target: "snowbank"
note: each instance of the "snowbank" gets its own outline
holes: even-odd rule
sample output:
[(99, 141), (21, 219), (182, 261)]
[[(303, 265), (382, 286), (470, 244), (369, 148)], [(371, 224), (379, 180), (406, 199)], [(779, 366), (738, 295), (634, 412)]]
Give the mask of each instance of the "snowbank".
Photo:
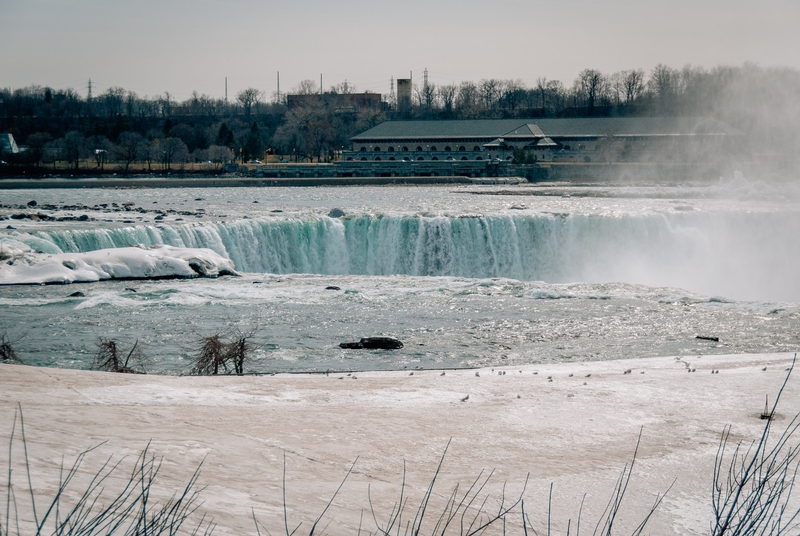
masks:
[(179, 248), (166, 245), (148, 249), (134, 247), (106, 249), (82, 253), (42, 254), (11, 247), (5, 247), (3, 253), (4, 260), (0, 261), (0, 285), (88, 282), (112, 279), (143, 279), (213, 277), (236, 274), (234, 263), (209, 249), (193, 248)]
[[(450, 445), (429, 504), (433, 523), (453, 488), (460, 483), (459, 498), (483, 469), (496, 471), (485, 491), (491, 491), (493, 507), (507, 480), (506, 498), (517, 494), (529, 474), (524, 508), (539, 534), (547, 533), (548, 506), (552, 500), (552, 534), (565, 534), (570, 517), (573, 529), (579, 511), (585, 524), (592, 526), (603, 513), (621, 471), (639, 448), (631, 482), (615, 525), (615, 533), (633, 534), (658, 494), (670, 489), (646, 529), (652, 535), (700, 536), (708, 534), (713, 470), (722, 429), (731, 424), (733, 441), (757, 439), (763, 431), (765, 394), (772, 404), (792, 362), (792, 354), (667, 357), (630, 360), (512, 366), (474, 370), (363, 372), (357, 374), (193, 377), (118, 374), (0, 364), (0, 440), (6, 449), (18, 402), (24, 413), (33, 480), (45, 494), (44, 483), (57, 482), (62, 456), (69, 461), (89, 445), (105, 444), (85, 460), (86, 472), (101, 466), (110, 455), (127, 456), (125, 471), (145, 445), (164, 460), (164, 491), (182, 488), (200, 464), (201, 510), (217, 522), (216, 535), (253, 534), (253, 514), (275, 535), (283, 526), (283, 503), (288, 502), (289, 520), (310, 527), (357, 458), (356, 466), (323, 520), (329, 534), (355, 534), (359, 528), (375, 531), (370, 509), (373, 504), (380, 521), (389, 516), (405, 480), (404, 497), (415, 509), (432, 478), (445, 446)], [(785, 388), (775, 420), (776, 431), (784, 429), (800, 406), (800, 382), (794, 375)], [(22, 452), (14, 455), (14, 478), (27, 485)], [(518, 510), (508, 518), (508, 534), (521, 535)], [(5, 470), (6, 454), (0, 451), (0, 464)]]

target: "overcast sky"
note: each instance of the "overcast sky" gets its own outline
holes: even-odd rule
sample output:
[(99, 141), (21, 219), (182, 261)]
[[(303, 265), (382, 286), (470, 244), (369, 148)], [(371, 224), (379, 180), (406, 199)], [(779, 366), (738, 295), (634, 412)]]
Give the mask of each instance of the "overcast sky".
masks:
[(706, 67), (747, 62), (800, 68), (800, 0), (407, 0), (403, 1), (326, 0), (0, 0), (0, 87), (20, 88), (31, 84), (74, 89), (85, 96), (90, 77), (95, 95), (115, 85), (149, 96), (167, 91), (182, 101), (194, 91), (222, 98), (227, 75), (229, 97), (245, 87), (254, 86), (269, 95), (276, 90), (276, 74), (279, 70), (283, 93), (303, 79), (323, 79), (325, 89), (346, 79), (360, 90), (388, 93), (391, 77), (407, 77), (412, 70), (416, 82), (428, 68), (430, 81), (437, 84), (489, 78), (520, 79), (532, 86), (538, 77), (558, 79), (569, 85), (584, 67), (609, 72), (639, 67), (649, 72), (658, 62), (677, 68), (688, 63)]

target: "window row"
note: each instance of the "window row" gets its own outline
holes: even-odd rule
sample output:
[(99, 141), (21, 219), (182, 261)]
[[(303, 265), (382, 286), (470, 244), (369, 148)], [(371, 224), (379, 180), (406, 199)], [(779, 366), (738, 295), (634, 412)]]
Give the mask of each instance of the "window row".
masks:
[[(457, 159), (452, 156), (449, 156), (444, 159), (446, 161), (453, 161)], [(356, 161), (355, 157), (347, 157), (346, 161), (351, 162)], [(401, 161), (408, 162), (412, 160), (408, 157), (402, 157)], [(484, 157), (478, 156), (473, 160), (479, 161), (483, 161)], [(377, 162), (382, 161), (382, 157), (376, 157), (372, 160)], [(389, 157), (386, 161), (397, 161), (396, 157)], [(420, 156), (415, 159), (417, 161), (425, 161), (424, 157)], [(440, 159), (434, 155), (430, 160), (433, 161), (439, 161)], [(470, 160), (467, 156), (463, 156), (459, 160), (464, 161)], [(368, 157), (361, 157), (358, 161), (368, 161)], [(513, 160), (513, 157), (509, 156), (505, 159), (509, 161)], [(490, 155), (487, 159), (491, 159)]]
[[(438, 148), (435, 146), (426, 147), (424, 150), (422, 146), (417, 146), (415, 150), (417, 152), (421, 152), (425, 151), (432, 152), (437, 152)], [(361, 146), (359, 150), (361, 152), (366, 152), (369, 150), (376, 152), (380, 152), (383, 150), (379, 147), (376, 147), (369, 149), (365, 146)], [(481, 147), (476, 145), (472, 149), (473, 152), (478, 152), (482, 151)], [(457, 151), (463, 152), (467, 150), (465, 146), (457, 146)], [(452, 146), (445, 146), (443, 150), (447, 152), (453, 151)], [(398, 150), (404, 152), (408, 152), (409, 150), (408, 146), (404, 146)], [(386, 152), (395, 152), (395, 147), (391, 146), (386, 149)]]

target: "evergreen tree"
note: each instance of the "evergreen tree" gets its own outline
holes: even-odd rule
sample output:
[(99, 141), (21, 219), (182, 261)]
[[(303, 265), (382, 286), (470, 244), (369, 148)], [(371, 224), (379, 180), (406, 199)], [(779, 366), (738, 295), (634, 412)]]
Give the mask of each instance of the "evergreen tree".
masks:
[(248, 159), (260, 158), (264, 151), (264, 141), (257, 123), (254, 121), (245, 142), (244, 147), (245, 158)]
[(231, 129), (227, 125), (224, 121), (220, 126), (215, 144), (227, 147), (233, 147), (234, 143), (234, 135)]

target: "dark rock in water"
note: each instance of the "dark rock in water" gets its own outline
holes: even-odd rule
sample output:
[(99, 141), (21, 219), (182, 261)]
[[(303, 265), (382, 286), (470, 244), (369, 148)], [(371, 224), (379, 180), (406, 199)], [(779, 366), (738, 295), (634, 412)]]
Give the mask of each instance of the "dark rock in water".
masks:
[(124, 290), (136, 293), (138, 289), (130, 287), (126, 287)]
[(339, 218), (345, 216), (345, 213), (341, 210), (337, 208), (333, 208), (328, 214), (328, 217), (333, 218)]
[(260, 202), (258, 200), (254, 200), (253, 203), (256, 204)]
[(399, 349), (404, 347), (403, 343), (397, 339), (390, 337), (370, 337), (366, 338), (362, 338), (360, 342), (365, 349)]
[(87, 221), (89, 220), (89, 216), (85, 214), (82, 214), (78, 219), (78, 221)]
[(15, 230), (16, 228), (11, 225), (7, 225), (6, 229)]
[(37, 206), (37, 202), (34, 200), (32, 200), (27, 203), (27, 206), (32, 207), (33, 207)]
[(70, 297), (85, 297), (85, 295), (83, 292), (77, 291), (67, 296)]
[(336, 291), (341, 290), (341, 288), (337, 286), (328, 286), (324, 289), (327, 290), (331, 290)]
[(195, 198), (195, 201), (202, 201), (205, 199), (203, 198)]
[(345, 349), (385, 349), (390, 350), (403, 348), (403, 344), (400, 340), (390, 337), (366, 337), (368, 338), (363, 338), (358, 342), (344, 342), (339, 344), (339, 347)]
[(270, 211), (272, 213), (282, 213), (283, 211), (279, 209), (275, 209)]
[(253, 281), (252, 284), (262, 284), (262, 281)]
[(719, 337), (706, 336), (702, 336), (698, 335), (697, 337), (696, 335), (696, 339), (710, 341), (715, 342), (719, 342)]

